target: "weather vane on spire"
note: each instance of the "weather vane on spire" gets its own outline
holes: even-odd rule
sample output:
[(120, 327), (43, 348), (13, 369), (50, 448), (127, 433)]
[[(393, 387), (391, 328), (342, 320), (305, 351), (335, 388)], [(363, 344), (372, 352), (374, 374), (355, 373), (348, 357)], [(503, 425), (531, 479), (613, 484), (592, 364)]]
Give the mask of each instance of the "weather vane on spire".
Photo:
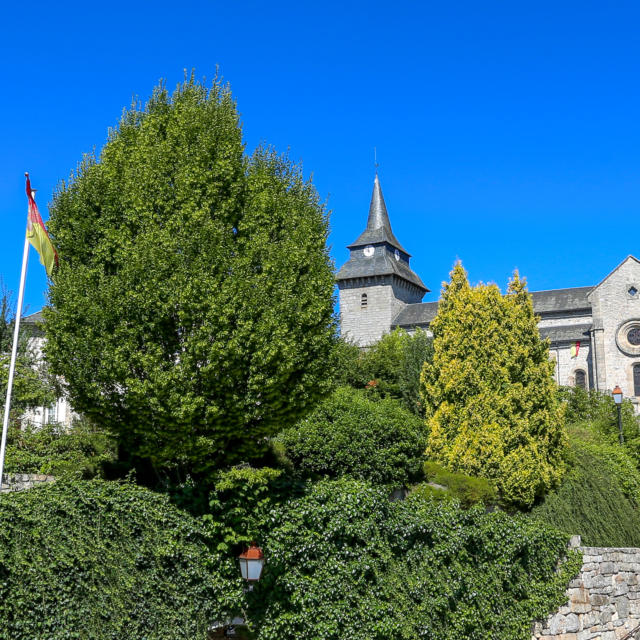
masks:
[(374, 145), (374, 160), (375, 172), (377, 176), (379, 165), (377, 161), (377, 149)]

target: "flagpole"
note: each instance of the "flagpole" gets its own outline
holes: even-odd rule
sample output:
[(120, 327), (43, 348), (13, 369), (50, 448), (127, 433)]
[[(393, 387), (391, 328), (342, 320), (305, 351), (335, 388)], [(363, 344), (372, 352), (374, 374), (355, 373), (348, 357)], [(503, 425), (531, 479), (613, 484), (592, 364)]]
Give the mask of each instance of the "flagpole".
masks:
[(29, 245), (29, 241), (25, 232), (25, 238), (20, 283), (14, 329), (13, 341), (8, 380), (3, 422), (2, 435), (0, 446), (0, 486), (1, 488), (4, 468), (5, 452), (9, 420), (12, 390), (18, 346), (18, 342), (20, 323), (22, 312), (24, 292), (28, 261)]

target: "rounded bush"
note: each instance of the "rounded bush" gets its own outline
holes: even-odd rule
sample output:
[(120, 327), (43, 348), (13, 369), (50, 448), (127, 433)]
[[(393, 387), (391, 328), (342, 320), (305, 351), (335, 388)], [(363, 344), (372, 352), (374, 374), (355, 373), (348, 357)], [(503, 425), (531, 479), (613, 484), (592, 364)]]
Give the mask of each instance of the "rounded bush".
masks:
[(278, 439), (297, 472), (303, 475), (323, 475), (331, 477), (347, 476), (385, 484), (404, 484), (419, 475), (426, 443), (425, 429), (421, 420), (393, 399), (370, 399), (365, 392), (346, 387), (338, 389), (297, 425), (280, 433)]
[(139, 640), (202, 640), (213, 622), (221, 619), (242, 600), (242, 590), (234, 561), (211, 551), (211, 541), (200, 522), (170, 504), (167, 498), (131, 484), (93, 480), (89, 481), (59, 481), (50, 485), (0, 497), (0, 640), (68, 640), (72, 639), (117, 640), (132, 638)]

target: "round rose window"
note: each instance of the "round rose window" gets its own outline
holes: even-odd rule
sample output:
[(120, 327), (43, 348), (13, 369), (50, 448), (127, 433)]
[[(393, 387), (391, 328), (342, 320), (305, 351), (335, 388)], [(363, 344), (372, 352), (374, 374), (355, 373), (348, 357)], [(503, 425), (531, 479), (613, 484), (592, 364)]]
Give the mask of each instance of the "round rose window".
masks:
[(634, 326), (627, 332), (627, 339), (630, 344), (636, 346), (640, 345), (640, 326)]

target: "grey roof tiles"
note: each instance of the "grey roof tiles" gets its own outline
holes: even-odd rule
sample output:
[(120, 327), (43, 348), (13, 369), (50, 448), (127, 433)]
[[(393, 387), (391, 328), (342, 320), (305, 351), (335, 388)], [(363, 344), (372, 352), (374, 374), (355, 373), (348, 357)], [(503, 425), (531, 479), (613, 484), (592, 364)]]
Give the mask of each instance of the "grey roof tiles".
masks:
[(590, 338), (590, 330), (593, 324), (589, 324), (571, 325), (544, 327), (539, 330), (542, 338), (549, 338), (552, 343), (580, 341), (588, 341)]
[[(565, 312), (574, 314), (579, 310), (584, 310), (586, 315), (591, 314), (591, 304), (587, 299), (587, 295), (593, 287), (578, 287), (565, 289), (549, 290), (531, 292), (535, 314), (540, 315), (550, 313), (561, 314)], [(434, 319), (437, 312), (438, 302), (423, 302), (425, 303), (410, 304), (403, 308), (393, 321), (393, 327), (409, 327), (415, 325), (427, 325)]]
[(379, 179), (376, 173), (368, 217), (367, 227), (364, 232), (350, 245), (347, 248), (351, 249), (367, 245), (385, 242), (404, 253), (408, 258), (410, 255), (402, 246), (393, 234), (386, 206), (382, 192)]

